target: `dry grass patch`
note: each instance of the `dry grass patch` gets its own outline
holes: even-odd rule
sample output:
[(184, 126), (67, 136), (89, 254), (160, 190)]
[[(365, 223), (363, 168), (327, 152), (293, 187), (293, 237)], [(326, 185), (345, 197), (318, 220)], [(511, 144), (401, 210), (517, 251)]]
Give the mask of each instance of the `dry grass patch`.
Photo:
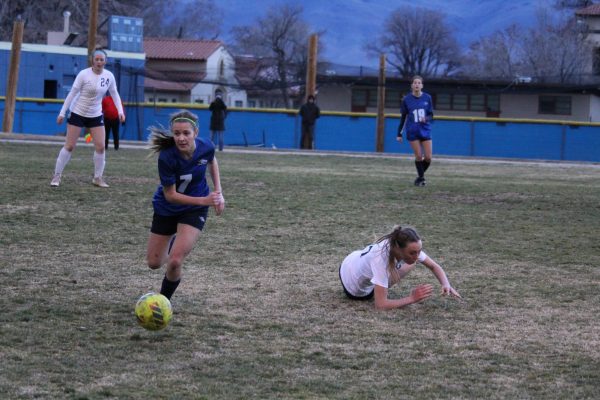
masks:
[[(227, 207), (223, 217), (210, 216), (199, 243), (184, 267), (184, 279), (174, 298), (174, 317), (170, 326), (162, 332), (145, 332), (134, 322), (133, 305), (141, 294), (159, 287), (163, 271), (150, 271), (143, 262), (151, 215), (151, 196), (158, 182), (155, 161), (145, 150), (125, 149), (107, 153), (107, 180), (112, 187), (105, 191), (91, 186), (91, 149), (78, 148), (58, 189), (48, 187), (59, 146), (0, 144), (0, 173), (4, 180), (0, 200), (0, 277), (2, 281), (0, 340), (0, 392), (9, 398), (133, 398), (278, 398), (541, 398), (595, 398), (600, 377), (599, 270), (600, 183), (597, 166), (520, 163), (486, 163), (435, 160), (429, 175), (430, 187), (413, 187), (414, 164), (408, 159), (332, 156), (314, 157), (264, 153), (254, 154), (218, 153)], [(339, 285), (338, 268), (345, 255), (384, 234), (396, 223), (415, 225), (423, 236), (425, 251), (441, 263), (466, 301), (458, 302), (436, 295), (430, 301), (392, 312), (374, 312), (372, 304), (347, 301)], [(419, 268), (390, 294), (400, 298), (419, 282), (437, 282), (425, 268)]]

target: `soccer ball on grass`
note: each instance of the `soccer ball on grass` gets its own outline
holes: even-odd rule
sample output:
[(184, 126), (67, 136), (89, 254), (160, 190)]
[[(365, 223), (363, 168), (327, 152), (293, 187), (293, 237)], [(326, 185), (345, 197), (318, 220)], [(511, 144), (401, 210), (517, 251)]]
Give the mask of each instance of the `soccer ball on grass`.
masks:
[(135, 314), (140, 325), (146, 329), (154, 331), (164, 329), (169, 323), (172, 317), (172, 309), (170, 301), (163, 295), (151, 292), (142, 296), (137, 302), (135, 308)]

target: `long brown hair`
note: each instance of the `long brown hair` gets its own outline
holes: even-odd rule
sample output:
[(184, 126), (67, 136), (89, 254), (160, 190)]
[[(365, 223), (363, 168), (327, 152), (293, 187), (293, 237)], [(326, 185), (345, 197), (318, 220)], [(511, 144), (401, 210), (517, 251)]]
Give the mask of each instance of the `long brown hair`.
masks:
[(408, 227), (403, 228), (398, 225), (393, 230), (393, 231), (381, 237), (376, 241), (377, 243), (384, 242), (384, 249), (388, 254), (388, 260), (387, 267), (390, 272), (395, 268), (397, 260), (395, 258), (393, 254), (393, 249), (398, 248), (404, 249), (408, 244), (420, 241), (421, 239), (419, 235), (414, 228)]
[(153, 153), (158, 153), (162, 150), (169, 148), (175, 145), (175, 141), (170, 128), (175, 120), (181, 120), (190, 123), (195, 131), (198, 132), (198, 116), (187, 110), (181, 110), (170, 115), (169, 129), (162, 126), (153, 126), (149, 127), (150, 134), (148, 138), (149, 146)]

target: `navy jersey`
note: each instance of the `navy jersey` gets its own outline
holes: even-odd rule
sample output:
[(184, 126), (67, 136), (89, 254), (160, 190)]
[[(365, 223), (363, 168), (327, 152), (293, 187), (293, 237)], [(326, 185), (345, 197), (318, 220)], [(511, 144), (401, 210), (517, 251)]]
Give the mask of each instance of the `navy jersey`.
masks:
[(183, 158), (176, 146), (160, 151), (158, 161), (158, 169), (161, 184), (158, 187), (153, 196), (153, 204), (155, 213), (164, 216), (169, 216), (178, 215), (190, 211), (199, 210), (208, 206), (197, 206), (169, 203), (164, 196), (163, 188), (168, 186), (175, 185), (176, 191), (189, 196), (198, 197), (205, 197), (211, 192), (206, 179), (206, 172), (208, 164), (214, 160), (215, 147), (211, 142), (197, 137), (195, 140), (196, 147), (192, 158), (188, 160)]
[[(431, 96), (423, 91), (420, 97), (416, 97), (411, 93), (405, 96), (401, 105), (401, 113), (403, 118), (406, 117), (405, 131), (409, 141), (418, 140), (426, 140), (431, 139), (431, 120), (433, 116), (433, 109)], [(420, 122), (421, 118), (426, 118), (426, 122)]]

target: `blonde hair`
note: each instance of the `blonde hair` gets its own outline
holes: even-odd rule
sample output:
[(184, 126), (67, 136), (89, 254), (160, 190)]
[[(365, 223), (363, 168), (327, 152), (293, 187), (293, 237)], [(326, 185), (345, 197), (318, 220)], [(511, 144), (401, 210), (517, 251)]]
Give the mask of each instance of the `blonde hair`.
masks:
[(405, 248), (408, 244), (420, 241), (421, 239), (419, 235), (414, 228), (408, 227), (403, 228), (399, 226), (394, 227), (393, 231), (381, 237), (376, 241), (377, 243), (384, 242), (384, 249), (388, 254), (387, 269), (392, 272), (396, 265), (397, 260), (395, 258), (392, 250), (395, 248)]
[(187, 110), (181, 110), (170, 115), (169, 124), (169, 129), (162, 126), (152, 126), (148, 128), (150, 132), (148, 139), (149, 147), (153, 153), (158, 153), (163, 150), (171, 147), (175, 145), (175, 141), (171, 129), (174, 122), (188, 122), (196, 133), (198, 132), (198, 116)]

